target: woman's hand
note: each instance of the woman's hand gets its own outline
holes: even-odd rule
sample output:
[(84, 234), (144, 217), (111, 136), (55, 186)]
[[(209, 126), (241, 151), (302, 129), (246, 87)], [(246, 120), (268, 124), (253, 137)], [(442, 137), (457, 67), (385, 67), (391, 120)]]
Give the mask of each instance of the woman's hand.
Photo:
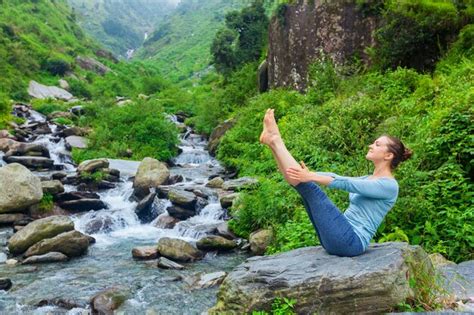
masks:
[(290, 179), (295, 180), (301, 182), (309, 182), (314, 181), (314, 176), (315, 174), (309, 171), (309, 170), (306, 166), (303, 161), (300, 162), (301, 168), (297, 168), (291, 167), (286, 170), (286, 174)]

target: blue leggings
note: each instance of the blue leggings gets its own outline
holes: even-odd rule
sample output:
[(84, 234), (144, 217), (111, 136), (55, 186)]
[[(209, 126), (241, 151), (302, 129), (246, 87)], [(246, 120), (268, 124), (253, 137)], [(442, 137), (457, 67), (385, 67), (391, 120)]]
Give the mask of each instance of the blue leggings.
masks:
[(344, 215), (332, 202), (319, 186), (312, 182), (308, 183), (300, 183), (294, 187), (303, 198), (303, 202), (312, 223), (315, 229), (322, 246), (329, 254), (333, 255), (350, 257), (360, 255), (365, 251), (360, 239), (347, 219)]

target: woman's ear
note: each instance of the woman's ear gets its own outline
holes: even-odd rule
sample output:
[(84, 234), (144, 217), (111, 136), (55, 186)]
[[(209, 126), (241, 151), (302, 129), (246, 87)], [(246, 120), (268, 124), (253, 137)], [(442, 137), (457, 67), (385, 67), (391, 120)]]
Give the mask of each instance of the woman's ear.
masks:
[(394, 158), (394, 154), (391, 152), (386, 152), (385, 155), (384, 160), (392, 160)]

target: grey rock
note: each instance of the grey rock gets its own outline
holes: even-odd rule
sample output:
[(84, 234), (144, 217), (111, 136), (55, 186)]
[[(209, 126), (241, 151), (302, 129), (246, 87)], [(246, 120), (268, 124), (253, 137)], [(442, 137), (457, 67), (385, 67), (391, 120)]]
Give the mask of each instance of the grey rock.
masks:
[(156, 216), (153, 212), (152, 206), (156, 196), (156, 192), (152, 192), (149, 194), (143, 199), (138, 203), (135, 209), (135, 212), (142, 223), (148, 223), (152, 221), (156, 218)]
[(222, 189), (227, 190), (236, 191), (243, 188), (248, 188), (258, 184), (258, 180), (254, 178), (250, 177), (242, 177), (237, 179), (227, 181), (226, 180), (222, 186)]
[(255, 255), (263, 255), (273, 239), (273, 233), (271, 230), (267, 229), (261, 229), (250, 234), (249, 238), (250, 248), (251, 252)]
[(185, 267), (165, 257), (160, 257), (157, 262), (157, 266), (160, 268), (165, 269), (174, 269), (181, 270)]
[(205, 274), (200, 275), (198, 279), (193, 285), (193, 289), (202, 289), (211, 287), (219, 285), (222, 283), (227, 274), (227, 273), (223, 271), (220, 271), (216, 272)]
[(196, 203), (197, 199), (194, 193), (183, 190), (185, 189), (174, 188), (174, 187), (169, 190), (168, 195), (168, 199), (174, 204), (186, 209), (194, 210), (195, 208)]
[(22, 222), (26, 221), (31, 220), (31, 218), (22, 213), (3, 213), (5, 214), (0, 214), (0, 225), (16, 225), (17, 222)]
[(455, 295), (456, 300), (467, 300), (471, 299), (474, 295), (474, 260), (470, 260), (456, 264), (446, 264), (437, 268), (440, 273), (442, 277), (443, 281), (443, 286), (450, 292)]
[(233, 204), (234, 200), (236, 200), (240, 195), (240, 193), (230, 193), (232, 194), (228, 194), (221, 197), (219, 201), (220, 201), (221, 207), (225, 209), (230, 208)]
[(28, 264), (45, 263), (49, 263), (67, 261), (68, 257), (62, 253), (58, 252), (49, 252), (49, 253), (41, 255), (32, 256), (25, 259), (22, 263), (23, 264)]
[(150, 188), (158, 187), (163, 184), (169, 179), (170, 173), (168, 169), (165, 164), (158, 161), (158, 160), (147, 157), (141, 162), (139, 166), (133, 183), (134, 193), (138, 198), (142, 198), (150, 193)]
[(237, 247), (237, 244), (233, 241), (220, 236), (212, 235), (208, 236), (206, 236), (200, 239), (196, 244), (197, 248), (201, 250), (210, 251), (216, 250), (219, 251), (226, 251), (231, 250)]
[(212, 179), (206, 184), (207, 187), (214, 188), (221, 188), (224, 182), (224, 180), (220, 177), (216, 177)]
[(214, 156), (216, 152), (221, 139), (225, 133), (235, 125), (236, 121), (234, 118), (225, 121), (216, 127), (212, 132), (209, 138), (209, 140), (207, 148), (210, 154)]
[(106, 289), (99, 292), (91, 298), (90, 305), (93, 314), (109, 315), (113, 315), (118, 308), (127, 300), (130, 295), (130, 289), (120, 286), (110, 288)]
[(78, 127), (69, 127), (71, 128), (67, 128), (62, 131), (61, 134), (63, 137), (76, 136), (85, 136), (88, 134), (88, 130)]
[(70, 110), (71, 113), (77, 116), (80, 116), (84, 114), (84, 110), (82, 106), (78, 105), (79, 106), (73, 106)]
[(434, 275), (434, 270), (426, 253), (420, 246), (411, 246), (405, 243), (382, 243), (370, 245), (368, 250), (362, 255), (354, 257), (341, 257), (330, 255), (320, 246), (302, 248), (275, 255), (250, 258), (230, 272), (221, 285), (216, 306), (210, 310), (208, 314), (233, 313), (250, 313), (254, 310), (268, 310), (276, 297), (281, 296), (298, 300), (294, 310), (297, 314), (360, 314), (379, 314), (387, 312), (394, 306), (414, 296), (415, 292), (410, 288), (409, 279), (415, 268)]
[(60, 180), (65, 178), (66, 176), (67, 178), (67, 173), (63, 172), (55, 172), (57, 173), (53, 173), (51, 177), (54, 180)]
[(0, 167), (0, 213), (14, 212), (23, 211), (29, 206), (39, 203), (43, 196), (40, 179), (34, 175), (25, 167), (17, 163), (13, 163), (2, 167)]
[(158, 250), (161, 255), (171, 259), (184, 262), (193, 261), (203, 258), (203, 253), (184, 240), (164, 237), (159, 240), (158, 245)]
[(113, 218), (112, 217), (107, 215), (107, 216), (102, 215), (95, 218), (88, 222), (85, 226), (85, 233), (89, 234), (93, 234), (101, 232), (103, 233), (112, 231), (113, 222)]
[(107, 205), (102, 201), (99, 199), (85, 199), (84, 197), (84, 199), (64, 201), (62, 202), (58, 202), (58, 206), (66, 210), (73, 212), (82, 212), (86, 211), (95, 210), (107, 209)]
[(8, 291), (12, 286), (12, 281), (8, 278), (0, 278), (0, 290)]
[(87, 139), (83, 137), (77, 136), (70, 136), (65, 138), (66, 146), (67, 147), (71, 149), (74, 148), (83, 149), (87, 148)]
[(180, 220), (185, 220), (191, 217), (196, 215), (196, 211), (194, 210), (187, 209), (177, 206), (172, 206), (165, 209), (168, 211), (169, 215)]
[(62, 118), (71, 119), (73, 118), (73, 114), (70, 112), (55, 111), (53, 112), (47, 116), (48, 120), (52, 120), (58, 118)]
[(109, 68), (100, 62), (92, 58), (88, 57), (78, 56), (75, 61), (82, 69), (87, 70), (93, 71), (100, 75), (104, 75), (111, 70)]
[(151, 259), (155, 259), (159, 255), (158, 248), (156, 245), (154, 246), (144, 246), (136, 247), (132, 249), (132, 254), (133, 258), (147, 260)]
[(84, 172), (88, 173), (92, 173), (98, 170), (109, 167), (109, 163), (107, 159), (96, 159), (92, 160), (87, 160), (82, 162), (77, 168), (77, 172), (80, 173), (84, 173)]
[(52, 169), (54, 165), (54, 161), (51, 159), (45, 157), (31, 156), (8, 156), (10, 157), (5, 157), (4, 160), (8, 163), (17, 163), (22, 165), (28, 168), (33, 170), (38, 169)]
[(25, 253), (25, 257), (45, 254), (49, 252), (60, 252), (70, 257), (75, 257), (80, 256), (86, 252), (88, 247), (90, 243), (88, 237), (79, 231), (73, 230), (56, 235), (52, 238), (44, 239), (29, 248)]
[(155, 224), (156, 227), (164, 229), (172, 229), (180, 220), (171, 216), (167, 215), (160, 215), (158, 219)]
[(217, 234), (225, 238), (232, 240), (236, 238), (236, 235), (231, 231), (230, 230), (227, 222), (223, 222), (217, 226)]
[(64, 187), (60, 181), (58, 180), (53, 180), (51, 181), (45, 181), (41, 182), (42, 186), (43, 193), (47, 193), (53, 195), (61, 193), (65, 192), (64, 191)]
[(8, 246), (11, 254), (20, 254), (27, 250), (31, 246), (43, 240), (44, 239), (53, 237), (61, 233), (73, 230), (74, 228), (74, 223), (68, 216), (52, 216), (36, 220), (30, 223), (16, 233), (9, 239)]
[(73, 98), (72, 94), (65, 90), (54, 86), (49, 86), (43, 85), (33, 80), (29, 82), (28, 93), (31, 96), (35, 98), (42, 99), (52, 98), (57, 99), (65, 100), (67, 101)]
[(66, 80), (62, 79), (60, 79), (59, 78), (58, 83), (60, 87), (61, 88), (65, 90), (69, 90), (70, 88), (69, 84)]
[(59, 194), (55, 196), (54, 195), (54, 200), (58, 202), (61, 202), (73, 200), (88, 199), (100, 199), (100, 197), (98, 194), (90, 192), (84, 192), (74, 191), (72, 192), (67, 192)]

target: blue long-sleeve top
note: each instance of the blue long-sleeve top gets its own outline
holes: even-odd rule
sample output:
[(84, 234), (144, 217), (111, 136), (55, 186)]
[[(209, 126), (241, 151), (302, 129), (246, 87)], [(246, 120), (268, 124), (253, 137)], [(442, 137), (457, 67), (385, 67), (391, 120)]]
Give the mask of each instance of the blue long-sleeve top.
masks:
[(334, 178), (332, 182), (326, 187), (348, 191), (350, 203), (348, 209), (343, 213), (353, 227), (355, 232), (359, 237), (365, 249), (366, 249), (385, 216), (395, 203), (398, 195), (399, 187), (395, 179), (387, 177), (382, 177), (370, 180), (368, 175), (359, 177), (348, 177), (340, 176), (334, 173), (322, 172), (316, 174), (330, 176)]

